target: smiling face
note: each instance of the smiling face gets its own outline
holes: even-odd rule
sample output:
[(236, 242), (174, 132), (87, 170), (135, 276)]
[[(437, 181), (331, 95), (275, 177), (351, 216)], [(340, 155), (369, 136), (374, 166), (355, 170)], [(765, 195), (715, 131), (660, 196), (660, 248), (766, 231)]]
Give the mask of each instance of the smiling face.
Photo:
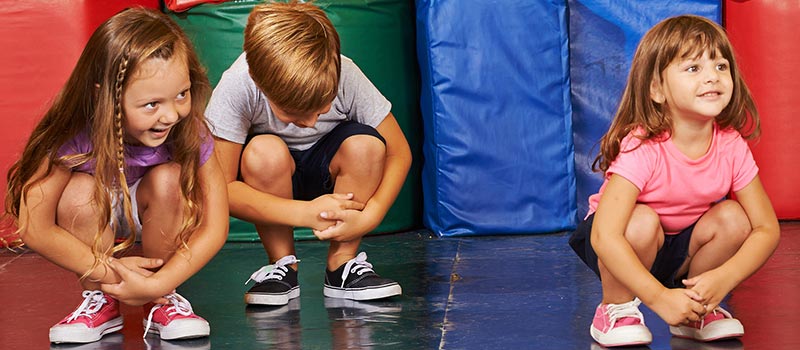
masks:
[(719, 51), (713, 57), (706, 50), (701, 56), (684, 58), (679, 57), (672, 61), (661, 74), (662, 79), (654, 79), (651, 86), (651, 99), (657, 103), (666, 105), (666, 110), (673, 119), (711, 121), (721, 113), (731, 100), (733, 88), (733, 82), (728, 62)]
[(151, 58), (142, 62), (132, 76), (124, 92), (123, 99), (125, 142), (129, 144), (155, 147), (163, 144), (167, 138), (172, 127), (188, 115), (191, 109), (190, 82), (189, 73), (185, 57), (180, 54), (175, 54), (169, 59)]

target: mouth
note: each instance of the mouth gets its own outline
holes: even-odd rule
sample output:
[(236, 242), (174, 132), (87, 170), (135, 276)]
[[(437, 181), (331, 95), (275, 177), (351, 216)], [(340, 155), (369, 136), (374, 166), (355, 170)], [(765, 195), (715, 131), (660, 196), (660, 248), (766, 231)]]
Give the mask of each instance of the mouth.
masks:
[(162, 128), (152, 128), (148, 131), (154, 134), (158, 137), (162, 137), (167, 135), (171, 128), (172, 127), (166, 127)]
[(721, 93), (717, 91), (711, 91), (700, 94), (699, 97), (709, 98), (721, 96)]

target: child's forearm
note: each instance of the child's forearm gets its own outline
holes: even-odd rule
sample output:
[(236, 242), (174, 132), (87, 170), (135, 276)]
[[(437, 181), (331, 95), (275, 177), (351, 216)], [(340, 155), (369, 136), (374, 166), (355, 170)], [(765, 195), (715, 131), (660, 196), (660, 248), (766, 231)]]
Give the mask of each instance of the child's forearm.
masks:
[(164, 266), (151, 277), (157, 280), (158, 284), (161, 288), (159, 295), (165, 295), (179, 286), (195, 274), (212, 259), (225, 243), (227, 228), (216, 227), (214, 230), (218, 232), (210, 232), (212, 229), (202, 230), (195, 233), (189, 240), (186, 247), (177, 250), (174, 254), (164, 265)]
[(85, 279), (92, 282), (111, 283), (117, 283), (121, 280), (116, 273), (101, 262), (93, 268), (97, 258), (93, 255), (91, 248), (76, 238), (72, 234), (57, 226), (53, 226), (38, 233), (28, 232), (22, 234), (23, 240), (27, 246), (53, 263), (80, 276), (90, 272)]
[(203, 222), (196, 232), (191, 235), (184, 246), (178, 248), (172, 256), (154, 276), (171, 290), (175, 288), (197, 272), (210, 261), (223, 246), (227, 238), (229, 227), (229, 217), (228, 192), (225, 187), (225, 180), (216, 157), (212, 157), (201, 168), (199, 173), (204, 195), (204, 203)]
[(767, 227), (759, 227), (753, 230), (737, 252), (726, 262), (720, 267), (723, 271), (735, 281), (734, 286), (738, 285), (757, 271), (769, 258), (777, 247), (779, 241), (780, 231), (778, 227), (772, 227), (771, 225)]
[(410, 151), (407, 157), (401, 156), (388, 156), (384, 170), (383, 177), (379, 186), (371, 198), (367, 201), (366, 206), (363, 211), (376, 216), (377, 221), (376, 226), (380, 223), (398, 196), (410, 167), (411, 162)]
[(239, 219), (256, 224), (276, 224), (288, 226), (303, 226), (307, 225), (308, 220), (303, 214), (307, 213), (305, 206), (306, 202), (283, 198), (259, 191), (245, 183), (240, 181), (235, 181), (227, 184), (230, 210), (230, 215)]
[(159, 281), (159, 285), (164, 287), (164, 294), (174, 289), (196, 273), (211, 260), (222, 247), (226, 241), (229, 227), (229, 213), (225, 202), (227, 198), (220, 182), (218, 187), (209, 186), (204, 189), (207, 197), (205, 205), (204, 222), (197, 231), (193, 233), (184, 246), (178, 247), (177, 251), (166, 261), (164, 265), (153, 277)]
[(401, 129), (394, 116), (390, 112), (382, 123), (377, 127), (377, 131), (386, 139), (386, 160), (380, 184), (373, 195), (368, 201), (363, 211), (375, 217), (377, 222), (373, 226), (377, 226), (386, 214), (396, 199), (404, 183), (412, 162), (412, 157), (409, 145)]

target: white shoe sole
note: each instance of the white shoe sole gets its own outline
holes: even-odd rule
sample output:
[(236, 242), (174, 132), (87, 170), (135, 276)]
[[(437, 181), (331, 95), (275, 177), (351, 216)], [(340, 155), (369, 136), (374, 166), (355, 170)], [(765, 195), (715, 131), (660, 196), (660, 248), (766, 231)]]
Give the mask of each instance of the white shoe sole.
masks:
[(323, 291), (324, 296), (332, 298), (338, 298), (356, 300), (372, 300), (386, 298), (402, 294), (402, 290), (400, 285), (396, 283), (387, 284), (387, 285), (356, 289), (354, 288), (341, 288), (325, 285)]
[(245, 303), (251, 305), (275, 305), (273, 306), (287, 305), (291, 299), (298, 298), (300, 294), (300, 290), (298, 286), (283, 294), (269, 294), (247, 293), (245, 295)]
[(108, 321), (100, 327), (94, 329), (90, 329), (83, 324), (79, 323), (68, 325), (57, 325), (50, 328), (49, 337), (51, 343), (88, 343), (100, 340), (104, 335), (118, 331), (123, 328), (123, 317), (121, 316)]
[[(207, 321), (199, 319), (181, 319), (173, 320), (169, 325), (165, 327), (154, 322), (151, 327), (148, 333), (159, 335), (161, 339), (165, 340), (186, 339), (205, 337), (210, 336), (210, 327)], [(146, 320), (143, 322), (146, 328)]]
[(670, 326), (670, 333), (677, 337), (692, 339), (700, 341), (711, 341), (732, 338), (740, 337), (744, 335), (743, 325), (736, 319), (729, 319), (721, 319), (708, 324), (705, 328), (699, 329), (683, 326), (678, 327)]
[(624, 326), (613, 329), (613, 333), (604, 333), (592, 326), (590, 326), (590, 332), (592, 337), (596, 342), (605, 347), (629, 346), (636, 345), (644, 345), (652, 343), (652, 335), (646, 327), (630, 326)]

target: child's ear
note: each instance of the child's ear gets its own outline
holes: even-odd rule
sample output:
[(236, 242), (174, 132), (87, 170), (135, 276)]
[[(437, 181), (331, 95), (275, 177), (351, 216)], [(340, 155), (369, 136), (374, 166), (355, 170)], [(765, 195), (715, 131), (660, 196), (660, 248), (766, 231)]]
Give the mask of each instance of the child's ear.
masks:
[(660, 104), (664, 103), (666, 99), (663, 90), (659, 77), (655, 76), (651, 82), (650, 87), (650, 97), (655, 103)]

